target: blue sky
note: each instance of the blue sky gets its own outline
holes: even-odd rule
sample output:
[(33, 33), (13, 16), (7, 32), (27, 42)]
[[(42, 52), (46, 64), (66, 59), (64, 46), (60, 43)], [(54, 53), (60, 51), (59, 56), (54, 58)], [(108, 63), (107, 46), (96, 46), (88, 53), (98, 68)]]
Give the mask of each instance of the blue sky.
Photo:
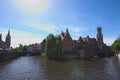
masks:
[(3, 35), (3, 40), (4, 40), (8, 30), (10, 29), (11, 31), (12, 41), (12, 45), (13, 47), (18, 46), (19, 43), (26, 45), (34, 43), (40, 43), (48, 34), (52, 33), (55, 35), (59, 34), (62, 32), (60, 31), (65, 31), (68, 26), (68, 28), (70, 33), (73, 39), (78, 39), (80, 36), (85, 37), (88, 35), (91, 37), (95, 37), (96, 38), (97, 31), (96, 30), (97, 27), (100, 26), (102, 27), (104, 36), (104, 42), (109, 45), (111, 45), (116, 38), (120, 33), (119, 31), (120, 29), (119, 24), (120, 26), (120, 1), (118, 0), (0, 0), (0, 33), (4, 34)]

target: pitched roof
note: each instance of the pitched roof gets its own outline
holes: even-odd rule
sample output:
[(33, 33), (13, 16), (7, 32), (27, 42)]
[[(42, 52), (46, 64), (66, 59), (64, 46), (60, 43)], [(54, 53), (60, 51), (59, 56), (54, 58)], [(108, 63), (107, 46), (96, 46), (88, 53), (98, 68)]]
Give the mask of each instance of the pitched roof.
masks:
[(61, 34), (57, 35), (61, 38), (62, 41), (64, 38), (67, 34), (67, 32), (63, 32), (65, 33), (62, 32)]

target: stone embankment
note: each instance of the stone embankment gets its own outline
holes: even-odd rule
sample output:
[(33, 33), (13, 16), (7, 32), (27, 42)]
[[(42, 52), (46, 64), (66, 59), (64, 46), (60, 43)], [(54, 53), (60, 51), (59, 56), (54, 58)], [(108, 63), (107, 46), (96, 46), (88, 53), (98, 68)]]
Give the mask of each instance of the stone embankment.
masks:
[(40, 55), (42, 53), (38, 52), (0, 52), (0, 62), (4, 61), (15, 58), (22, 56), (31, 56)]

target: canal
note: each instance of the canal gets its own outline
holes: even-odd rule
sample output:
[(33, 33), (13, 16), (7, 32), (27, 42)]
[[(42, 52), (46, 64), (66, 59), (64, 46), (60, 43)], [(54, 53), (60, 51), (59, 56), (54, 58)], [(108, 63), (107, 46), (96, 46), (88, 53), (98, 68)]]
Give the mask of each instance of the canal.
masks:
[(25, 57), (20, 57), (15, 59), (3, 62), (0, 63), (0, 80), (120, 80), (120, 59), (119, 57), (115, 57), (102, 59), (94, 59), (86, 60), (80, 59), (82, 60), (77, 60), (59, 61), (47, 61), (43, 60), (40, 56), (23, 56)]

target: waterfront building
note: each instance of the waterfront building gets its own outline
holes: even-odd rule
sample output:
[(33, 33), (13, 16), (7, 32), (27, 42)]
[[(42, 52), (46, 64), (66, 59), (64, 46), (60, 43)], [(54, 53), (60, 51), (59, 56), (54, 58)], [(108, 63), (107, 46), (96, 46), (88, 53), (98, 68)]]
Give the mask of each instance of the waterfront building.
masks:
[(27, 51), (30, 52), (37, 52), (35, 51), (40, 52), (41, 50), (41, 45), (39, 43), (35, 43), (35, 44), (28, 45), (27, 47)]
[[(105, 55), (107, 54), (111, 54), (112, 52), (110, 48), (111, 47), (108, 47), (105, 43), (104, 45), (103, 38), (102, 29), (103, 28), (99, 27), (97, 29), (97, 34), (96, 38), (92, 38), (88, 36), (86, 37), (79, 37), (79, 39), (77, 40), (73, 40), (69, 32), (68, 28), (67, 27), (66, 32), (63, 32), (62, 30), (61, 34), (57, 35), (58, 38), (59, 36), (62, 42), (62, 47), (64, 55), (66, 58), (73, 58), (88, 57), (93, 57), (99, 54), (100, 54), (100, 55), (104, 53)], [(44, 49), (43, 50), (44, 52)]]
[(73, 40), (72, 39), (68, 30), (68, 29), (67, 27), (66, 32), (63, 33), (63, 30), (59, 36), (60, 37), (62, 41), (63, 51), (64, 53), (68, 53), (72, 52), (75, 47), (74, 46)]

